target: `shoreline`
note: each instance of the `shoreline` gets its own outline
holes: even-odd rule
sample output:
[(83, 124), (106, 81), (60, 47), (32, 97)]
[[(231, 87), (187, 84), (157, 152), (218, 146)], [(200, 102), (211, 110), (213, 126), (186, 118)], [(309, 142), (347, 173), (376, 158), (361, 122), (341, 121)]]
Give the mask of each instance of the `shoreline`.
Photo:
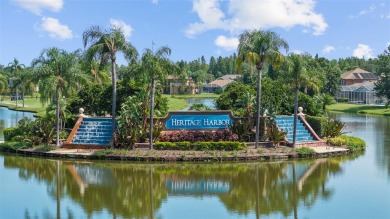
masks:
[(248, 149), (243, 151), (197, 151), (163, 150), (152, 150), (140, 148), (131, 150), (117, 149), (72, 149), (60, 148), (49, 151), (40, 151), (32, 149), (27, 149), (7, 150), (2, 152), (9, 152), (27, 156), (52, 157), (67, 159), (78, 159), (101, 160), (134, 161), (161, 162), (208, 162), (212, 161), (219, 162), (242, 161), (261, 161), (284, 160), (288, 160), (304, 158), (313, 158), (311, 159), (348, 155), (356, 153), (344, 147), (324, 146), (308, 147), (314, 150), (314, 153), (310, 154), (300, 154), (290, 147), (282, 146), (278, 148), (260, 147), (256, 149), (253, 147), (248, 147)]

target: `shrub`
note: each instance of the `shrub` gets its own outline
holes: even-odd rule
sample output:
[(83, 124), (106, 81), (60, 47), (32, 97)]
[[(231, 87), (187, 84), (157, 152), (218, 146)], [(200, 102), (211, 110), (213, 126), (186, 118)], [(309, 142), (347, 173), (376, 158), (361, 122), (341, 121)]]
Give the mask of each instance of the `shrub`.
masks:
[(335, 137), (339, 136), (343, 134), (343, 130), (345, 126), (345, 123), (342, 122), (334, 119), (329, 118), (326, 120), (325, 127), (325, 128), (323, 136), (326, 137)]
[(179, 149), (176, 144), (177, 143), (167, 142), (156, 142), (155, 145), (154, 144), (156, 150), (177, 150)]
[(267, 137), (268, 137), (271, 142), (272, 140), (273, 145), (275, 148), (279, 146), (281, 142), (285, 140), (287, 134), (288, 133), (283, 131), (278, 129), (278, 128), (274, 122), (273, 121), (270, 125), (269, 129), (267, 131)]
[(32, 144), (24, 142), (5, 142), (0, 144), (0, 151), (14, 151), (20, 149), (24, 149), (31, 148), (32, 146)]
[(223, 129), (225, 130), (207, 131), (190, 131), (186, 130), (172, 131), (165, 131), (161, 133), (159, 137), (159, 141), (166, 142), (181, 142), (185, 141), (192, 142), (218, 141), (237, 141), (238, 139), (238, 135), (234, 133), (229, 129)]
[(22, 129), (18, 127), (12, 127), (4, 129), (4, 140), (7, 141), (11, 141), (12, 139), (13, 138), (17, 136), (22, 134)]
[(193, 143), (189, 142), (156, 142), (154, 147), (158, 150), (197, 150), (201, 151), (214, 150), (224, 150), (229, 151), (238, 150), (242, 150), (246, 148), (246, 144), (245, 143), (233, 142), (197, 142)]
[(338, 100), (337, 98), (337, 102), (342, 103), (344, 103), (349, 102), (349, 98), (339, 98)]
[(320, 138), (324, 137), (325, 131), (326, 122), (326, 118), (322, 117), (314, 116), (306, 116), (306, 120), (312, 128), (317, 134)]
[(352, 151), (353, 152), (365, 149), (366, 145), (365, 141), (359, 138), (355, 137), (347, 136), (343, 135), (338, 137), (328, 139), (327, 142), (328, 143), (335, 146), (342, 146), (346, 145), (348, 149)]
[(307, 155), (311, 155), (315, 153), (316, 152), (312, 149), (307, 147), (301, 147), (299, 148), (298, 148), (295, 150), (297, 154), (307, 156)]

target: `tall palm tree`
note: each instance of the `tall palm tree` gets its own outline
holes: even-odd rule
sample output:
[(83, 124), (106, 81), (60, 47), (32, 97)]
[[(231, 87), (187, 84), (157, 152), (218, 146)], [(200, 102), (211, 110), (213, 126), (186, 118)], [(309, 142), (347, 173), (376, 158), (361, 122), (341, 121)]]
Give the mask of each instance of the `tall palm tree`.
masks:
[(78, 88), (82, 84), (87, 83), (88, 77), (80, 71), (78, 64), (79, 59), (79, 55), (78, 51), (71, 53), (67, 53), (66, 51), (56, 48), (44, 49), (40, 56), (32, 61), (32, 66), (35, 70), (34, 79), (38, 84), (42, 102), (47, 100), (44, 98), (50, 98), (50, 100), (54, 100), (56, 104), (56, 145), (60, 147), (59, 140), (59, 132), (60, 110), (60, 99), (61, 97)]
[(246, 61), (256, 66), (257, 72), (257, 103), (256, 108), (257, 112), (256, 117), (256, 138), (255, 147), (258, 148), (260, 120), (261, 83), (262, 71), (267, 64), (273, 64), (277, 65), (281, 61), (283, 57), (279, 50), (279, 49), (283, 48), (288, 50), (288, 44), (285, 40), (275, 33), (271, 31), (255, 30), (247, 30), (239, 36), (238, 55), (238, 66), (240, 69), (240, 62)]
[[(83, 33), (83, 43), (85, 49), (89, 44), (89, 47), (86, 52), (86, 58), (91, 61), (97, 56), (100, 60), (100, 65), (104, 65), (108, 62), (109, 58), (111, 62), (112, 84), (112, 140), (115, 132), (116, 116), (116, 82), (117, 78), (116, 73), (116, 55), (118, 51), (123, 52), (126, 59), (131, 60), (137, 59), (138, 54), (137, 50), (133, 47), (131, 43), (127, 42), (123, 32), (120, 28), (115, 27), (109, 31), (105, 30), (98, 26), (92, 26)], [(113, 147), (113, 141), (112, 144)]]
[(301, 87), (303, 82), (307, 76), (307, 64), (304, 59), (302, 55), (298, 54), (290, 54), (288, 57), (286, 64), (287, 70), (289, 74), (289, 78), (293, 81), (295, 93), (294, 102), (294, 117), (293, 138), (293, 147), (295, 147), (296, 143), (296, 128), (297, 122), (298, 100), (298, 94), (299, 90)]
[(161, 47), (155, 52), (151, 49), (146, 49), (142, 56), (141, 61), (141, 67), (142, 72), (146, 73), (149, 78), (151, 83), (150, 96), (150, 127), (149, 140), (150, 144), (149, 148), (153, 150), (153, 127), (154, 105), (154, 100), (155, 88), (156, 80), (164, 80), (166, 75), (171, 73), (175, 74), (178, 70), (177, 66), (168, 59), (168, 57), (171, 53), (171, 49), (166, 46)]
[(20, 84), (20, 75), (21, 71), (25, 68), (25, 65), (20, 63), (19, 62), (15, 57), (12, 63), (11, 61), (8, 65), (9, 70), (10, 69), (12, 77), (11, 75), (10, 79), (12, 80), (12, 84), (16, 91), (16, 107), (18, 107), (18, 88)]
[(6, 89), (8, 84), (6, 75), (2, 72), (0, 72), (0, 94), (4, 92)]

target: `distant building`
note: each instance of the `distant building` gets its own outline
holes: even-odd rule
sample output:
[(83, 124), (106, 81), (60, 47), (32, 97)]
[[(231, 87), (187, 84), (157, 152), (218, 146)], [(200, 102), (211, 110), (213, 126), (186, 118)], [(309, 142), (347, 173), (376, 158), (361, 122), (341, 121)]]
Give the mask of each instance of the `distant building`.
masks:
[(184, 80), (180, 80), (177, 76), (169, 75), (168, 75), (166, 79), (168, 79), (165, 81), (167, 81), (164, 89), (164, 93), (169, 94), (196, 94), (198, 91), (198, 89), (191, 77), (188, 77)]
[(382, 98), (378, 98), (375, 93), (374, 87), (379, 78), (375, 74), (359, 68), (346, 72), (341, 75), (342, 83), (340, 90), (337, 95), (337, 101), (345, 101), (350, 103), (369, 104), (380, 104), (384, 101)]
[(235, 81), (239, 78), (240, 75), (225, 75), (209, 83), (204, 85), (202, 88), (202, 92), (205, 93), (216, 93), (225, 89), (227, 85)]
[(372, 73), (365, 70), (358, 68), (354, 68), (356, 69), (343, 73), (341, 76), (342, 81), (342, 85), (352, 85), (357, 83), (372, 82), (376, 82), (379, 78), (379, 77)]

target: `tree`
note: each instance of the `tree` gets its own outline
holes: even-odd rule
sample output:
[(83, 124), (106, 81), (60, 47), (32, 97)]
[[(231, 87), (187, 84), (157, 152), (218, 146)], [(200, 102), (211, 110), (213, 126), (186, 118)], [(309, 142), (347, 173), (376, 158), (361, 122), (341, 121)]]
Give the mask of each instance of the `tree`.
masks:
[(19, 62), (15, 57), (14, 60), (14, 61), (9, 63), (8, 66), (9, 70), (10, 69), (12, 77), (11, 75), (10, 79), (12, 80), (12, 87), (15, 88), (16, 92), (16, 107), (18, 107), (18, 98), (19, 100), (18, 88), (20, 84), (20, 75), (21, 71), (25, 68), (25, 65), (20, 63)]
[(40, 56), (32, 61), (32, 66), (35, 70), (34, 79), (38, 84), (41, 97), (41, 101), (45, 101), (48, 98), (56, 103), (56, 146), (60, 146), (59, 141), (59, 132), (60, 110), (60, 98), (78, 88), (81, 84), (85, 84), (88, 80), (87, 76), (81, 72), (78, 66), (79, 56), (78, 51), (71, 53), (65, 51), (54, 47), (55, 48), (44, 49)]
[(258, 148), (260, 120), (261, 83), (261, 73), (263, 69), (266, 64), (273, 64), (277, 65), (281, 61), (283, 56), (279, 51), (279, 49), (284, 48), (288, 51), (288, 44), (285, 40), (281, 38), (275, 33), (270, 31), (256, 30), (249, 31), (247, 30), (239, 36), (238, 55), (238, 67), (240, 70), (240, 65), (244, 60), (256, 66), (257, 71), (258, 75), (257, 80), (257, 104), (256, 108), (257, 112), (256, 117), (256, 140), (255, 147)]
[(161, 79), (159, 80), (164, 80), (166, 75), (177, 72), (179, 70), (176, 65), (169, 60), (168, 57), (171, 53), (171, 48), (164, 46), (159, 48), (156, 52), (150, 49), (146, 49), (142, 56), (141, 61), (141, 71), (145, 73), (149, 78), (151, 84), (150, 95), (150, 129), (149, 136), (150, 149), (153, 149), (153, 128), (154, 106), (154, 101), (155, 89), (156, 83), (155, 85), (156, 80)]
[(295, 91), (294, 104), (294, 118), (293, 139), (293, 147), (295, 147), (296, 141), (296, 128), (297, 122), (298, 100), (298, 93), (303, 81), (305, 81), (307, 73), (306, 63), (304, 60), (303, 56), (299, 54), (290, 54), (288, 57), (286, 65), (287, 69), (287, 71), (289, 74), (289, 78), (292, 79), (294, 85), (293, 86)]
[(8, 85), (7, 78), (3, 72), (1, 70), (0, 75), (0, 93), (3, 93), (6, 89)]
[(375, 90), (376, 91), (376, 95), (380, 97), (386, 97), (388, 102), (387, 103), (388, 106), (390, 103), (390, 46), (388, 46), (387, 50), (384, 51), (384, 53), (379, 55), (378, 58), (378, 63), (377, 72), (379, 73), (380, 77), (379, 81), (375, 83), (374, 91)]
[[(100, 65), (105, 65), (110, 58), (111, 62), (111, 66), (112, 91), (112, 139), (114, 139), (115, 128), (116, 120), (116, 82), (117, 78), (116, 73), (116, 53), (119, 51), (123, 52), (126, 59), (131, 60), (137, 59), (138, 53), (131, 43), (127, 42), (123, 32), (120, 28), (115, 27), (108, 31), (103, 29), (98, 26), (92, 26), (83, 33), (83, 40), (84, 48), (89, 45), (85, 55), (87, 60), (91, 61), (97, 56), (100, 60)], [(112, 144), (113, 147), (113, 141)]]

